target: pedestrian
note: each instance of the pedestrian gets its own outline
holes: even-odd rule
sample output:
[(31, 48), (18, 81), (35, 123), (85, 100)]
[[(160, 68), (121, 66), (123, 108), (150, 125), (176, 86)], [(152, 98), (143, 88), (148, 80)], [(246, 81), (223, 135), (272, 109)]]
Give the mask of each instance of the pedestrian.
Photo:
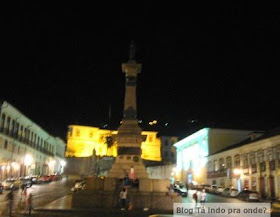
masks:
[(28, 211), (28, 214), (30, 217), (32, 209), (33, 205), (32, 207), (33, 203), (33, 197), (32, 193), (30, 193), (27, 199), (27, 207), (26, 207)]
[(193, 197), (195, 204), (195, 209), (197, 207), (198, 193), (197, 189), (193, 195)]
[(9, 217), (13, 216), (12, 215), (13, 203), (14, 198), (13, 191), (12, 189), (7, 195), (6, 198), (8, 202), (8, 209)]
[(122, 205), (121, 210), (125, 210), (126, 203), (127, 197), (127, 190), (124, 186), (122, 190), (123, 191), (121, 191), (119, 196), (121, 201), (121, 207)]
[(124, 186), (129, 186), (130, 179), (129, 178), (128, 174), (126, 174), (126, 176), (124, 178)]
[(204, 208), (205, 207), (206, 197), (206, 193), (205, 189), (203, 189), (201, 194), (200, 195), (200, 199), (201, 207)]

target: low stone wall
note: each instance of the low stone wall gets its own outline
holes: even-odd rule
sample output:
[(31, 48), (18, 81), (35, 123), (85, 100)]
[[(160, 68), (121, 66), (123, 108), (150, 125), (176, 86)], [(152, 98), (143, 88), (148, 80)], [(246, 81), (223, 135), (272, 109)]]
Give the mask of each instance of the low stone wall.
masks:
[[(128, 192), (127, 206), (129, 202), (133, 203), (134, 208), (141, 209), (145, 208), (172, 211), (173, 209), (173, 203), (181, 203), (182, 201), (181, 196), (173, 195), (171, 197), (168, 193), (146, 192)], [(120, 207), (119, 192), (91, 191), (80, 191), (73, 194), (72, 203), (72, 208), (102, 208), (106, 209), (107, 208), (113, 208)]]

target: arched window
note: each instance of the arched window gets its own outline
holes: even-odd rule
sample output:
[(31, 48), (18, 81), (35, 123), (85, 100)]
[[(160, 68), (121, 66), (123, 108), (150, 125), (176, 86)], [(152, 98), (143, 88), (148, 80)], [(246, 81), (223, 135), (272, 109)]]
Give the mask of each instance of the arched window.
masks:
[(271, 148), (268, 148), (266, 152), (267, 156), (267, 160), (270, 161), (274, 160), (273, 159), (272, 150)]
[(240, 168), (240, 155), (238, 154), (234, 156), (234, 167), (236, 168)]
[(226, 159), (226, 168), (231, 169), (232, 167), (232, 157), (230, 156), (229, 155)]
[(243, 168), (246, 169), (249, 167), (248, 159), (248, 155), (246, 154), (244, 154), (243, 157)]
[(214, 162), (214, 170), (216, 173), (219, 169), (218, 161), (216, 159)]
[(213, 170), (213, 166), (212, 161), (208, 161), (207, 166), (207, 172), (212, 172)]
[(224, 158), (220, 158), (219, 161), (219, 168), (220, 172), (224, 172), (225, 168)]
[(256, 163), (256, 161), (255, 152), (251, 152), (249, 156), (250, 158), (250, 163), (251, 165)]
[(260, 163), (264, 162), (264, 150), (259, 150), (257, 154), (258, 154), (258, 162)]

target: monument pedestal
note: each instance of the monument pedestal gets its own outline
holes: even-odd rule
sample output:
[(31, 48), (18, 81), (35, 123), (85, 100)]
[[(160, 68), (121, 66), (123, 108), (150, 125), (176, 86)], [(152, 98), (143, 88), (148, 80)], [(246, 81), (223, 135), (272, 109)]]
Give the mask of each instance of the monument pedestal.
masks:
[(118, 130), (118, 134), (116, 135), (116, 139), (118, 143), (118, 155), (113, 165), (108, 174), (108, 177), (120, 178), (124, 178), (126, 175), (133, 176), (138, 179), (143, 178), (148, 178), (148, 174), (144, 165), (141, 158), (141, 144), (144, 138), (141, 134), (141, 128), (137, 124), (137, 120), (128, 120), (124, 119), (121, 125)]

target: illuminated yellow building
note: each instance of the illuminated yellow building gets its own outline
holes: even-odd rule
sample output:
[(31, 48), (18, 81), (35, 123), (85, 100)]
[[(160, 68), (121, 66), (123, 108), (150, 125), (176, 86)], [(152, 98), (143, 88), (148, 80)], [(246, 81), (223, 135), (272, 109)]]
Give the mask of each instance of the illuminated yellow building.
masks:
[[(93, 155), (95, 150), (96, 156), (110, 156), (117, 157), (117, 142), (113, 137), (119, 133), (116, 131), (101, 129), (95, 127), (76, 125), (70, 125), (68, 129), (67, 140), (67, 148), (65, 156), (68, 157), (89, 157)], [(141, 145), (142, 153), (141, 158), (145, 160), (161, 161), (161, 144), (160, 139), (157, 138), (157, 132), (151, 131), (142, 131), (142, 135), (146, 138), (144, 142), (143, 141)], [(110, 145), (109, 143), (110, 139), (112, 139)]]

